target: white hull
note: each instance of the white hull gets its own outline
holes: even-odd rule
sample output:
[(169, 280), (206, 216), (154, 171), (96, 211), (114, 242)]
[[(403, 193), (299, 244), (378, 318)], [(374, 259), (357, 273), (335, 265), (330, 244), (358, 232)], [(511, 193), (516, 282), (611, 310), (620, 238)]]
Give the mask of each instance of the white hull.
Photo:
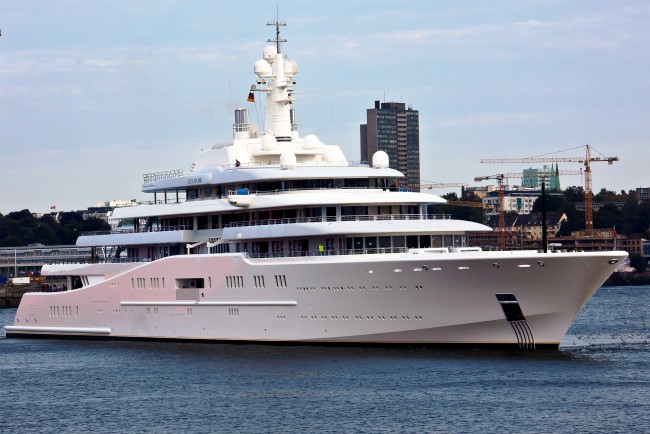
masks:
[[(334, 256), (268, 259), (250, 259), (237, 254), (176, 256), (138, 265), (117, 275), (106, 274), (105, 279), (80, 289), (57, 293), (28, 293), (23, 297), (13, 326), (5, 326), (8, 337), (33, 336), (59, 336), (227, 341), (362, 344), (468, 345), (510, 345), (525, 348), (557, 347), (575, 316), (616, 267), (615, 260), (623, 261), (626, 252), (566, 253), (490, 252), (429, 253), (420, 251), (401, 254)], [(520, 307), (525, 318), (508, 321), (496, 294), (512, 294)]]

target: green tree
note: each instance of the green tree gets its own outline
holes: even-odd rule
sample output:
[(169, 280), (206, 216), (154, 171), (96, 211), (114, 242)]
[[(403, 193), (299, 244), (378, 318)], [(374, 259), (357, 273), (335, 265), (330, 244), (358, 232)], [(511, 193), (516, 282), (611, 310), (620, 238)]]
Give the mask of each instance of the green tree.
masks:
[(6, 217), (17, 221), (18, 221), (26, 219), (34, 218), (33, 217), (31, 213), (28, 209), (24, 209), (24, 210), (9, 213)]
[(57, 223), (51, 215), (46, 215), (36, 219), (28, 209), (10, 213), (5, 216), (0, 214), (0, 247), (11, 247), (22, 246), (35, 243), (40, 243), (46, 245), (75, 244), (78, 236), (83, 232), (110, 230), (110, 226), (102, 220), (94, 218), (84, 220), (81, 212), (62, 213), (61, 224)]
[(101, 231), (106, 231), (111, 229), (110, 225), (103, 220), (96, 218), (89, 218), (82, 221), (80, 225), (80, 229), (82, 232)]
[(621, 227), (623, 224), (623, 214), (621, 210), (615, 205), (611, 204), (607, 204), (602, 207), (599, 211), (593, 214), (595, 228), (606, 228)]
[[(561, 212), (566, 212), (571, 208), (575, 208), (574, 204), (568, 201), (564, 195), (554, 194), (546, 194), (546, 212), (556, 211)], [(542, 198), (540, 196), (533, 204), (532, 211), (533, 213), (542, 212)]]
[(443, 195), (441, 197), (449, 201), (459, 201), (459, 199), (456, 193), (454, 192), (450, 192)]
[(584, 188), (581, 186), (571, 186), (564, 190), (564, 194), (568, 201), (575, 203), (584, 201)]

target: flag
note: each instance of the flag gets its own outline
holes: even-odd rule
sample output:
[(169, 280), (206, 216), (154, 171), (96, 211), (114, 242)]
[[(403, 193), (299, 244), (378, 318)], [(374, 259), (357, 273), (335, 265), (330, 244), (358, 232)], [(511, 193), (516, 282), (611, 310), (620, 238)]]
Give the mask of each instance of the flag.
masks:
[(249, 102), (255, 102), (254, 96), (253, 92), (249, 92), (249, 94), (247, 100)]

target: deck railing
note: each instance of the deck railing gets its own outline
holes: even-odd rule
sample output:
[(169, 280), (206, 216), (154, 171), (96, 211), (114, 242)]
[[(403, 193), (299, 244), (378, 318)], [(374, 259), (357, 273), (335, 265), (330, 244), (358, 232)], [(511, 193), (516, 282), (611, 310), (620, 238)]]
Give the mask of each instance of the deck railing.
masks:
[(142, 263), (151, 262), (155, 259), (147, 258), (141, 258), (101, 258), (89, 259), (91, 258), (83, 259), (63, 259), (51, 260), (45, 261), (45, 264), (52, 265), (58, 265), (81, 264), (92, 264), (115, 263)]
[[(415, 214), (384, 214), (380, 215), (346, 215), (339, 218), (335, 216), (301, 217), (257, 220), (251, 221), (240, 221), (227, 223), (224, 227), (235, 227), (262, 226), (284, 224), (334, 222), (339, 221), (384, 221), (391, 220), (395, 221), (406, 220), (446, 220), (451, 219), (451, 215), (447, 214), (429, 214), (425, 215)], [(84, 232), (80, 235), (86, 236), (117, 234), (125, 234), (151, 232), (162, 232), (186, 230), (195, 230), (192, 225), (175, 225), (171, 226), (142, 227), (137, 231), (133, 228), (117, 228), (107, 231), (96, 231)], [(205, 227), (200, 227), (196, 230), (204, 230), (211, 228)]]
[(385, 221), (392, 220), (396, 221), (405, 220), (444, 220), (451, 219), (451, 215), (447, 214), (429, 214), (425, 215), (415, 214), (384, 214), (380, 215), (346, 215), (339, 218), (335, 216), (301, 217), (290, 218), (270, 219), (251, 221), (242, 221), (229, 223), (224, 227), (266, 226), (264, 225), (290, 224), (299, 223), (315, 223), (341, 221)]
[(406, 253), (409, 249), (405, 247), (392, 247), (390, 248), (369, 248), (347, 249), (338, 249), (326, 250), (322, 252), (314, 250), (305, 251), (283, 252), (247, 253), (250, 258), (272, 258), (295, 257), (322, 256), (338, 256), (364, 254), (376, 254), (399, 253)]
[[(296, 257), (329, 256), (340, 256), (366, 254), (408, 253), (409, 248), (405, 247), (389, 247), (385, 248), (364, 248), (342, 249), (333, 249), (322, 251), (317, 250), (297, 251), (290, 252), (286, 251), (280, 252), (267, 252), (261, 253), (241, 252), (246, 255), (250, 258), (273, 258)], [(89, 264), (116, 263), (143, 263), (155, 261), (150, 258), (141, 258), (117, 258), (72, 259), (51, 260), (44, 262), (49, 265)]]

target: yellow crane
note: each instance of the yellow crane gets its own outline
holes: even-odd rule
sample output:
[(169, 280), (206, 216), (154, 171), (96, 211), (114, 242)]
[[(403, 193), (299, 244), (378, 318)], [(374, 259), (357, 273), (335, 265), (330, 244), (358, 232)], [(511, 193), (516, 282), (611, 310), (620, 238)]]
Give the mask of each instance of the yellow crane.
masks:
[(489, 205), (485, 205), (483, 202), (463, 201), (447, 201), (447, 205), (458, 206), (472, 207), (479, 208), (491, 208), (493, 207)]
[(481, 159), (481, 163), (518, 163), (565, 162), (577, 162), (583, 164), (585, 168), (584, 174), (585, 214), (586, 235), (593, 235), (593, 200), (591, 163), (596, 162), (606, 162), (611, 165), (614, 161), (619, 161), (618, 157), (592, 157), (590, 145), (586, 145), (585, 157), (561, 157), (549, 155), (523, 158), (503, 158)]
[(452, 182), (446, 183), (438, 182), (424, 181), (424, 183), (421, 183), (420, 187), (423, 189), (450, 188), (448, 187), (466, 187), (469, 185), (466, 183), (462, 183)]
[[(560, 170), (556, 173), (559, 175), (583, 175), (584, 173), (582, 169), (580, 170)], [(508, 179), (512, 178), (519, 179), (524, 178), (523, 172), (518, 172), (514, 173), (505, 173), (503, 174), (505, 178), (506, 182), (504, 183), (508, 184)], [(542, 173), (537, 176), (548, 178), (550, 175), (546, 173)]]
[(497, 180), (498, 186), (498, 193), (499, 227), (499, 250), (506, 250), (505, 228), (504, 205), (504, 186), (503, 182), (506, 177), (505, 174), (495, 174), (497, 175), (492, 175), (476, 177), (474, 179), (475, 182), (479, 182), (491, 179)]
[[(421, 186), (422, 189), (434, 189), (438, 188), (459, 187), (466, 187), (469, 185), (466, 183), (450, 182), (448, 183), (425, 181)], [(463, 201), (449, 201), (445, 204), (455, 206), (460, 206), (482, 208), (491, 208), (491, 206), (485, 205), (481, 202)]]

